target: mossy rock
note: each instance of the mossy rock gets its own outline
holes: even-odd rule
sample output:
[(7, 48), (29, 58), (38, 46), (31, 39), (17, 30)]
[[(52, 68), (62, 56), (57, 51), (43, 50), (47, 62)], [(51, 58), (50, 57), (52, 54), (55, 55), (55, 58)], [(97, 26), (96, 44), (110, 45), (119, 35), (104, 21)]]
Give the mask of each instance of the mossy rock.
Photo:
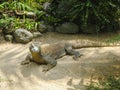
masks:
[(79, 28), (78, 25), (77, 25), (73, 23), (67, 22), (69, 23), (64, 23), (61, 25), (56, 27), (55, 31), (60, 33), (69, 34), (75, 34), (79, 32)]
[(92, 24), (85, 26), (81, 26), (81, 29), (83, 33), (93, 34), (97, 33), (97, 29), (96, 25), (93, 25)]
[(38, 25), (38, 31), (42, 33), (48, 32), (47, 31), (47, 26), (46, 25), (41, 23), (41, 24)]

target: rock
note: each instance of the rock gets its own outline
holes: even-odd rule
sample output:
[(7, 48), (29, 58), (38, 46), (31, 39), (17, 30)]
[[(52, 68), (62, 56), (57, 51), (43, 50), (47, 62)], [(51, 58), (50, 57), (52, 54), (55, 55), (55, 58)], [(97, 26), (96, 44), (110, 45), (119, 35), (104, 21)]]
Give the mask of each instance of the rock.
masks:
[(48, 31), (50, 32), (54, 32), (54, 27), (50, 25), (46, 24), (43, 24), (45, 23), (41, 21), (41, 22), (38, 26), (38, 28), (39, 32), (44, 33)]
[(39, 32), (33, 32), (33, 36), (34, 38), (39, 37), (41, 37), (43, 35)]
[(85, 26), (81, 26), (81, 28), (82, 32), (90, 34), (94, 34), (97, 33), (97, 29), (96, 25), (88, 24), (90, 25)]
[(41, 23), (41, 24), (38, 25), (38, 29), (41, 33), (45, 33), (47, 30), (47, 26), (46, 25)]
[(47, 25), (46, 28), (47, 26), (47, 31), (52, 32), (54, 32), (54, 30), (53, 26)]
[(8, 41), (12, 42), (13, 40), (13, 36), (11, 35), (6, 35), (4, 36), (6, 41)]
[(74, 24), (75, 23), (71, 23), (67, 22), (69, 23), (64, 23), (61, 25), (55, 28), (57, 29), (54, 31), (61, 33), (70, 34), (74, 34), (79, 32), (79, 28), (78, 25)]
[(33, 34), (25, 29), (17, 29), (14, 33), (14, 35), (16, 42), (23, 43), (27, 43), (31, 41), (33, 37)]

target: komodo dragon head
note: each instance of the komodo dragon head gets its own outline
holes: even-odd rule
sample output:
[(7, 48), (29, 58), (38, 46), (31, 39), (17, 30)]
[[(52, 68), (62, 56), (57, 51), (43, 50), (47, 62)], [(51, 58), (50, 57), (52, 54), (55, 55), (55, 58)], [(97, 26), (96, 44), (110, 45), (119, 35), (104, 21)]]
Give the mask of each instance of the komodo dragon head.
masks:
[(41, 49), (39, 43), (35, 42), (36, 43), (32, 43), (29, 48), (30, 52), (33, 53), (41, 53)]

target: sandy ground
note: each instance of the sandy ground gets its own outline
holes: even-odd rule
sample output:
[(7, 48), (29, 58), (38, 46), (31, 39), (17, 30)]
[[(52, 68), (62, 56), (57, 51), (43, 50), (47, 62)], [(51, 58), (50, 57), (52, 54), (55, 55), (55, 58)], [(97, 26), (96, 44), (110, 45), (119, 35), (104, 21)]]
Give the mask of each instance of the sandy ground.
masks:
[[(78, 60), (80, 61), (74, 61), (71, 56), (65, 56), (62, 58), (58, 59), (58, 63), (56, 67), (47, 72), (46, 73), (42, 72), (42, 66), (35, 63), (32, 63), (28, 65), (22, 66), (21, 67), (20, 62), (24, 60), (28, 52), (28, 48), (30, 43), (24, 45), (24, 44), (14, 44), (3, 41), (1, 41), (0, 46), (0, 90), (77, 90), (85, 90), (84, 84), (85, 85), (90, 82), (91, 78), (95, 80), (100, 79), (107, 75), (120, 75), (120, 47), (111, 47), (91, 48), (86, 48), (78, 49), (76, 50), (80, 52), (84, 55)], [(32, 40), (35, 41), (39, 41), (45, 43), (53, 43), (58, 41), (71, 39), (76, 39), (81, 38), (80, 36), (70, 35), (59, 35), (49, 34), (47, 35), (43, 35), (45, 36)]]

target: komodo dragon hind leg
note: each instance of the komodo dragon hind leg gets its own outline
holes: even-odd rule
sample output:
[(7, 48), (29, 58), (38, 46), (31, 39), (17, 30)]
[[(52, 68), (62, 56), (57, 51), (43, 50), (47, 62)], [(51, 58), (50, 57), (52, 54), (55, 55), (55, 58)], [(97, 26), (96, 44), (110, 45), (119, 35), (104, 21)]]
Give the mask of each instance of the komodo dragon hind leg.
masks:
[(49, 70), (57, 65), (57, 61), (53, 58), (49, 56), (47, 56), (43, 57), (43, 58), (47, 64), (47, 65), (44, 66), (42, 71), (45, 72), (49, 71)]
[(24, 65), (29, 64), (32, 59), (32, 58), (31, 54), (28, 54), (25, 59), (25, 60), (21, 62), (21, 65)]
[(66, 46), (68, 47), (65, 47), (66, 53), (70, 55), (74, 55), (73, 58), (74, 60), (78, 60), (80, 56), (81, 58), (82, 54), (81, 55), (78, 51), (72, 50), (74, 49), (70, 46)]

